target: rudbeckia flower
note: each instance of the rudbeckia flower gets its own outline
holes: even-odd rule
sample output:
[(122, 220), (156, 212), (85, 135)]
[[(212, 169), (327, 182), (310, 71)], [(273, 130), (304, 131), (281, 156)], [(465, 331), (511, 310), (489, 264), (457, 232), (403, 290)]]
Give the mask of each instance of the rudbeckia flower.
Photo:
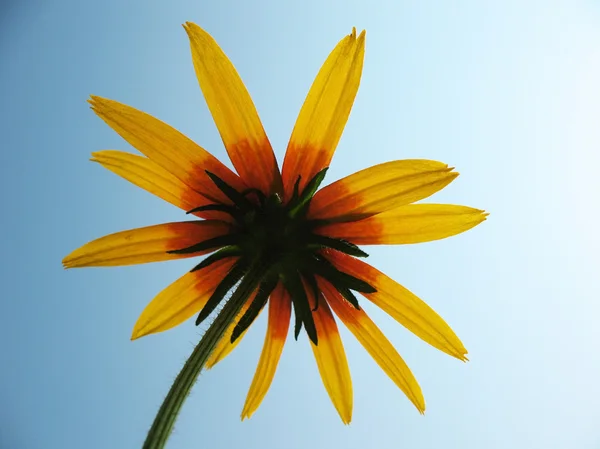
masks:
[(142, 313), (134, 327), (132, 339), (170, 329), (196, 315), (196, 326), (220, 309), (222, 304), (236, 302), (231, 320), (219, 341), (215, 341), (205, 366), (212, 367), (234, 349), (263, 308), (268, 307), (268, 321), (263, 350), (241, 416), (247, 419), (257, 410), (272, 381), (288, 334), (293, 310), (295, 338), (303, 328), (310, 342), (323, 383), (344, 424), (351, 421), (353, 397), (350, 373), (338, 326), (343, 323), (421, 413), (426, 409), (420, 386), (400, 355), (365, 312), (362, 301), (375, 304), (424, 341), (461, 361), (468, 352), (447, 323), (417, 296), (363, 260), (367, 255), (358, 245), (410, 244), (446, 238), (466, 231), (485, 220), (484, 211), (459, 205), (417, 203), (448, 185), (459, 175), (447, 164), (430, 160), (398, 160), (370, 167), (320, 188), (349, 116), (360, 83), (365, 49), (365, 32), (345, 36), (331, 52), (319, 72), (300, 111), (287, 148), (281, 171), (251, 98), (232, 63), (209, 34), (191, 22), (184, 25), (190, 40), (194, 67), (202, 91), (236, 173), (230, 170), (210, 153), (167, 124), (132, 107), (94, 95), (90, 101), (93, 111), (142, 155), (110, 150), (94, 152), (92, 160), (136, 185), (182, 209), (194, 219), (119, 232), (95, 240), (70, 253), (62, 262), (66, 268), (139, 264), (207, 255), (192, 269), (156, 296)]

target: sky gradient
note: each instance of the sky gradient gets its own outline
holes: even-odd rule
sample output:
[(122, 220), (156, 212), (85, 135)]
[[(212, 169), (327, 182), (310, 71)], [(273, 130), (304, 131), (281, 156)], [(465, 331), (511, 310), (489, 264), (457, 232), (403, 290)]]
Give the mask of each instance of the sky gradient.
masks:
[(351, 426), (343, 426), (323, 387), (306, 337), (289, 338), (270, 392), (251, 421), (238, 419), (264, 340), (266, 313), (253, 325), (243, 343), (219, 366), (201, 375), (176, 426), (169, 448), (319, 449), (324, 448), (600, 449), (600, 350), (600, 295), (598, 218), (600, 118), (600, 3), (593, 1), (330, 1), (116, 1), (6, 1), (0, 9), (0, 114), (3, 134), (0, 155), (4, 248), (1, 340), (4, 344), (0, 380), (0, 449), (138, 449), (168, 388), (205, 327), (196, 328), (191, 320), (168, 332), (130, 342), (131, 327), (152, 297), (195, 264), (189, 260), (131, 267), (63, 271), (60, 261), (67, 253), (90, 240), (119, 230), (184, 219), (182, 212), (88, 161), (92, 150), (131, 148), (90, 111), (86, 101), (90, 93), (121, 101), (165, 120), (231, 166), (195, 78), (183, 22), (192, 20), (212, 34), (236, 66), (252, 96), (280, 163), (299, 108), (320, 66), (336, 43), (355, 26), (368, 31), (362, 84), (325, 184), (376, 163), (405, 158), (437, 159), (455, 167), (462, 176), (428, 201), (462, 204), (490, 211), (489, 219), (473, 230), (443, 241), (395, 247), (369, 247), (370, 262), (421, 297), (446, 319), (467, 346), (470, 362), (463, 364), (427, 345), (374, 307), (365, 307), (414, 371), (426, 397), (427, 413), (422, 417), (346, 330), (342, 331), (354, 385), (354, 412)]

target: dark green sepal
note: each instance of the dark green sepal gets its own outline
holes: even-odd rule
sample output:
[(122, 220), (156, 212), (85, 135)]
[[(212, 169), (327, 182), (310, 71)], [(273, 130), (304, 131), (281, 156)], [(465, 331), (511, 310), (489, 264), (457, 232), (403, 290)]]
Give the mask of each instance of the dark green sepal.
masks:
[(292, 304), (294, 311), (295, 322), (294, 327), (294, 337), (297, 342), (297, 340), (303, 325), (302, 317), (300, 312), (297, 308), (296, 303), (292, 297)]
[(242, 251), (239, 247), (233, 246), (230, 246), (223, 248), (205, 258), (205, 259), (189, 271), (192, 272), (205, 268), (221, 260), (231, 257), (240, 256), (244, 253)]
[(306, 220), (306, 224), (307, 228), (313, 230), (319, 227), (325, 226), (335, 222), (334, 221), (327, 219), (309, 219), (311, 220)]
[(310, 202), (326, 175), (328, 168), (328, 166), (320, 171), (311, 179), (302, 192), (295, 204), (290, 204), (290, 208), (291, 208), (289, 213), (291, 217), (294, 217), (305, 213)]
[(242, 220), (243, 216), (239, 209), (232, 205), (216, 204), (207, 204), (209, 205), (200, 206), (190, 210), (185, 213), (187, 214), (191, 214), (199, 212), (210, 211), (214, 211), (223, 212), (228, 214), (238, 221)]
[(325, 178), (326, 174), (328, 170), (328, 167), (325, 167), (314, 176), (309, 182), (304, 189), (300, 198), (301, 204), (311, 199), (314, 195)]
[(217, 187), (239, 208), (244, 212), (249, 210), (253, 208), (253, 205), (249, 199), (241, 193), (214, 174), (208, 171), (205, 171), (210, 178)]
[(314, 297), (315, 305), (312, 309), (313, 312), (318, 311), (319, 301), (321, 294), (316, 278), (313, 273), (304, 273), (304, 278), (312, 291), (313, 297)]
[(277, 285), (278, 281), (278, 275), (271, 275), (260, 284), (259, 289), (255, 297), (250, 306), (235, 326), (230, 339), (231, 343), (234, 343), (245, 330), (251, 325), (267, 302), (269, 297)]
[(292, 195), (290, 199), (289, 204), (293, 207), (298, 200), (299, 196), (299, 185), (301, 181), (301, 176), (298, 176), (294, 184), (293, 191)]
[(313, 265), (315, 273), (320, 275), (330, 281), (335, 285), (341, 285), (347, 288), (363, 293), (375, 293), (377, 290), (365, 281), (338, 270), (335, 266), (325, 258), (315, 254), (313, 257), (314, 264)]
[(342, 285), (338, 285), (332, 284), (344, 298), (347, 301), (357, 310), (361, 310), (358, 300), (351, 290), (347, 288)]
[(240, 238), (239, 234), (226, 234), (226, 235), (215, 237), (198, 243), (188, 247), (182, 249), (172, 250), (167, 251), (167, 253), (172, 254), (189, 254), (213, 249), (220, 248), (220, 247), (236, 245), (239, 242)]
[(196, 325), (198, 325), (208, 317), (216, 308), (225, 296), (246, 273), (249, 266), (249, 262), (243, 258), (237, 262), (217, 286), (215, 290), (205, 305), (200, 312), (196, 320)]
[(284, 286), (290, 295), (294, 309), (294, 313), (296, 318), (295, 329), (295, 339), (297, 340), (301, 329), (303, 325), (310, 340), (316, 345), (318, 344), (318, 337), (312, 313), (300, 274), (297, 272), (293, 272), (285, 275), (282, 279)]
[(322, 246), (320, 247), (330, 248), (349, 255), (356, 257), (368, 257), (368, 254), (360, 249), (357, 245), (342, 239), (333, 238), (321, 235), (316, 234), (312, 234), (309, 241), (309, 244), (314, 244)]

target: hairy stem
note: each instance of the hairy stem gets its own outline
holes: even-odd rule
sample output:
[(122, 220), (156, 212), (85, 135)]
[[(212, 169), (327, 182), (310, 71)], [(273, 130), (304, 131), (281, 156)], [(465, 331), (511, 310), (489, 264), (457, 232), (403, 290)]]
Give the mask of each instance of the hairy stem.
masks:
[(263, 267), (255, 264), (241, 282), (221, 311), (217, 316), (197, 345), (175, 380), (168, 394), (162, 404), (149, 431), (142, 449), (163, 449), (172, 431), (175, 422), (184, 402), (192, 388), (210, 355), (240, 311), (243, 306), (259, 283), (264, 272)]

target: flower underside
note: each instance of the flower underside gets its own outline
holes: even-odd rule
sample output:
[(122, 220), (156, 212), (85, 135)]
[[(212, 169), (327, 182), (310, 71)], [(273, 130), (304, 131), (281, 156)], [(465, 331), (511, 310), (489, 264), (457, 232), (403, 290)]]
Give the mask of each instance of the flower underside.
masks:
[(198, 313), (197, 325), (215, 316), (172, 386), (147, 436), (145, 448), (163, 448), (183, 403), (202, 369), (209, 369), (233, 351), (262, 309), (269, 305), (264, 345), (242, 412), (242, 420), (253, 415), (269, 391), (288, 335), (293, 308), (296, 340), (304, 326), (325, 388), (344, 424), (352, 421), (353, 392), (349, 366), (337, 323), (342, 323), (422, 414), (426, 408), (422, 390), (406, 362), (357, 301), (356, 292), (434, 348), (465, 362), (467, 349), (448, 324), (420, 298), (381, 271), (357, 258), (368, 257), (357, 245), (403, 245), (435, 241), (463, 233), (484, 221), (488, 213), (472, 207), (421, 202), (450, 184), (459, 174), (443, 162), (421, 159), (396, 160), (373, 166), (349, 175), (319, 190), (349, 117), (360, 83), (365, 52), (365, 30), (358, 34), (355, 29), (338, 42), (321, 67), (300, 110), (280, 168), (254, 104), (235, 67), (213, 38), (199, 26), (189, 22), (183, 25), (189, 37), (194, 69), (201, 89), (235, 171), (228, 168), (213, 155), (174, 128), (147, 113), (107, 98), (91, 96), (91, 109), (141, 155), (114, 150), (95, 151), (91, 160), (201, 220), (171, 222), (118, 232), (93, 240), (63, 258), (64, 268), (120, 266), (206, 256), (199, 264), (161, 291), (142, 311), (133, 329), (131, 339), (171, 329)]
[[(351, 304), (360, 311), (359, 303), (353, 291), (361, 293), (373, 293), (377, 290), (366, 282), (339, 270), (323, 256), (322, 250), (330, 248), (352, 256), (367, 257), (367, 253), (346, 240), (328, 237), (314, 233), (315, 229), (328, 223), (323, 220), (311, 220), (306, 217), (311, 200), (325, 176), (327, 167), (315, 175), (301, 192), (299, 188), (301, 177), (297, 178), (291, 198), (286, 204), (278, 193), (267, 196), (259, 189), (250, 189), (240, 192), (211, 172), (206, 173), (217, 187), (228, 197), (232, 204), (214, 203), (195, 208), (187, 212), (219, 211), (229, 214), (233, 219), (233, 231), (225, 235), (205, 240), (184, 248), (168, 251), (173, 254), (189, 254), (209, 250), (217, 250), (197, 265), (191, 271), (202, 269), (220, 260), (234, 257), (238, 260), (216, 288), (196, 319), (196, 325), (200, 324), (214, 311), (224, 298), (253, 268), (260, 267), (261, 276), (254, 280), (257, 293), (249, 307), (237, 323), (231, 336), (232, 343), (249, 327), (267, 302), (269, 297), (280, 281), (290, 295), (294, 309), (296, 340), (303, 325), (312, 343), (318, 344), (318, 337), (312, 313), (318, 309), (321, 292), (317, 283), (317, 276), (327, 280)], [(311, 307), (306, 288), (313, 295), (315, 307)]]

